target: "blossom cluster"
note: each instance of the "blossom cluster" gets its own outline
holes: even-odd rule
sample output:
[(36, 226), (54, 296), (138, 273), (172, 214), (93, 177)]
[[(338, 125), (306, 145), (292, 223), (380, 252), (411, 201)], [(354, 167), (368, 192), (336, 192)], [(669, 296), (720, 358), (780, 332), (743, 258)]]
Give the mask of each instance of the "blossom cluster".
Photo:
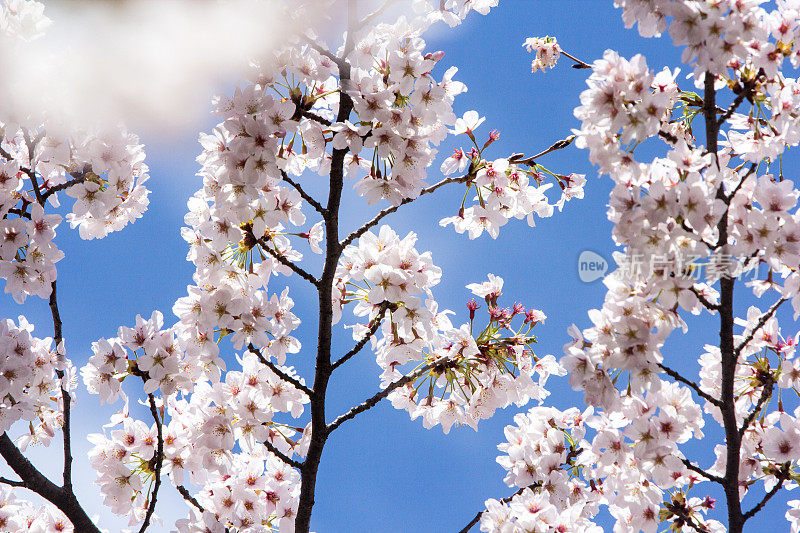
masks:
[(32, 443), (47, 445), (63, 423), (63, 405), (62, 388), (68, 392), (76, 389), (75, 369), (65, 356), (65, 350), (63, 342), (54, 348), (52, 338), (38, 338), (33, 335), (34, 326), (21, 315), (17, 323), (10, 319), (0, 320), (0, 432), (8, 431), (15, 422), (23, 420), (29, 422), (28, 431), (17, 440), (24, 447)]
[(66, 218), (72, 228), (78, 228), (83, 239), (101, 238), (140, 217), (148, 205), (148, 190), (142, 185), (148, 178), (142, 147), (135, 136), (122, 132), (111, 132), (76, 135), (68, 139), (48, 136), (41, 130), (9, 124), (1, 124), (4, 134), (0, 141), (0, 224), (0, 276), (6, 281), (5, 290), (21, 304), (29, 294), (47, 298), (57, 275), (55, 264), (65, 256), (54, 243), (55, 229), (62, 220), (61, 215), (46, 212), (49, 208), (59, 206), (59, 190), (76, 200)]
[[(432, 264), (429, 253), (419, 254), (413, 247), (417, 237), (412, 233), (401, 240), (388, 226), (383, 226), (377, 236), (368, 231), (356, 244), (347, 249), (337, 270), (338, 305), (358, 301), (353, 311), (357, 316), (368, 316), (369, 324), (354, 326), (354, 339), (362, 339), (384, 312), (388, 316), (380, 325), (381, 336), (372, 339), (377, 361), (383, 371), (381, 378), (383, 387), (422, 368), (424, 373), (388, 395), (394, 407), (407, 410), (413, 419), (421, 417), (426, 428), (441, 424), (446, 434), (454, 424), (476, 427), (479, 420), (491, 417), (495, 410), (512, 404), (523, 405), (532, 398), (541, 401), (549, 394), (543, 386), (549, 375), (561, 372), (553, 357), (536, 357), (528, 346), (536, 340), (529, 332), (546, 317), (538, 310), (527, 310), (520, 304), (506, 310), (496, 306), (504, 281), (491, 274), (488, 282), (468, 286), (474, 294), (486, 299), (490, 320), (481, 333), (473, 336), (473, 319), (477, 304), (470, 303), (470, 323), (454, 328), (448, 317), (449, 311), (439, 311), (430, 288), (439, 282), (440, 270)], [(524, 316), (524, 324), (516, 331), (510, 325), (515, 316)], [(417, 367), (407, 370), (415, 362)]]

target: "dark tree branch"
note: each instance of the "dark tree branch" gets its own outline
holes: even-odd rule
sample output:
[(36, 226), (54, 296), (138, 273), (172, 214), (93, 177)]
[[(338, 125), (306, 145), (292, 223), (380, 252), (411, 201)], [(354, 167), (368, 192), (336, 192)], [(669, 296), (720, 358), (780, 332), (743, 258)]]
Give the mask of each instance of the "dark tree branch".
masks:
[(701, 389), (698, 384), (686, 378), (676, 371), (659, 362), (657, 366), (674, 379), (688, 386), (694, 390), (697, 395), (705, 399), (709, 402), (718, 407), (722, 406), (721, 401), (715, 398)]
[(313, 397), (314, 392), (295, 378), (291, 376), (282, 370), (275, 364), (264, 357), (260, 350), (258, 350), (251, 342), (248, 346), (248, 350), (257, 356), (261, 363), (266, 366), (281, 379), (291, 384), (292, 386), (306, 394), (309, 398)]
[(8, 485), (15, 487), (20, 487), (24, 488), (26, 486), (25, 482), (21, 481), (11, 480), (4, 477), (0, 477), (0, 483)]
[(514, 154), (509, 157), (509, 162), (515, 164), (522, 164), (532, 166), (538, 158), (557, 150), (563, 149), (571, 145), (575, 138), (575, 135), (571, 135), (566, 138), (557, 141), (546, 149), (532, 156), (525, 158), (523, 154)]
[(69, 188), (73, 186), (78, 185), (86, 181), (86, 176), (87, 171), (84, 171), (79, 174), (70, 174), (74, 178), (64, 183), (59, 184), (49, 188), (42, 194), (42, 200), (45, 201), (52, 195), (58, 192)]
[(157, 503), (157, 497), (161, 482), (161, 476), (163, 457), (163, 442), (162, 423), (156, 405), (154, 396), (151, 392), (148, 396), (150, 411), (156, 424), (157, 432), (157, 448), (153, 460), (155, 464), (153, 468), (150, 469), (154, 471), (154, 484), (148, 508), (142, 525), (138, 533), (144, 533), (149, 525)]
[(754, 408), (743, 421), (742, 425), (739, 429), (739, 434), (741, 438), (748, 428), (771, 398), (775, 382), (773, 377), (770, 375), (763, 387), (762, 392)]
[(19, 209), (13, 208), (9, 209), (8, 213), (10, 214), (14, 214), (22, 218), (24, 218), (28, 220), (31, 220), (31, 215), (25, 211)]
[(304, 464), (292, 459), (276, 448), (269, 440), (265, 440), (263, 443), (268, 450), (282, 461), (292, 467), (301, 470), (303, 469), (303, 465)]
[[(743, 176), (732, 192), (728, 195), (726, 199), (726, 203), (729, 204), (741, 188), (746, 180), (753, 174), (754, 174), (758, 167), (758, 163), (752, 163), (746, 174)], [(727, 208), (726, 210), (726, 216), (727, 214)]]
[[(475, 525), (480, 521), (480, 516), (486, 511), (480, 511), (473, 518), (459, 533), (466, 533)], [(529, 486), (520, 488), (512, 495), (504, 498), (500, 500), (501, 503), (506, 504), (510, 502), (513, 498), (521, 494), (525, 489), (529, 488), (533, 488), (538, 486), (538, 484), (534, 484)]]
[[(325, 225), (325, 259), (323, 271), (317, 284), (319, 317), (313, 392), (310, 403), (311, 419), (311, 436), (301, 472), (301, 486), (295, 525), (296, 533), (308, 533), (314, 504), (317, 475), (322, 455), (328, 436), (326, 420), (326, 393), (331, 374), (331, 357), (333, 314), (332, 300), (336, 271), (343, 248), (339, 242), (339, 213), (344, 181), (344, 160), (347, 149), (334, 149), (331, 158), (328, 198), (323, 217)], [(353, 109), (353, 101), (345, 90), (351, 79), (351, 66), (346, 60), (339, 58), (312, 42), (311, 47), (328, 57), (338, 66), (340, 96), (336, 122), (343, 122), (349, 118)], [(352, 36), (358, 21), (355, 0), (349, 0), (347, 10), (347, 35), (343, 57), (348, 54), (353, 41)]]
[[(395, 212), (398, 208), (415, 200), (417, 198), (404, 198), (398, 205), (387, 208), (381, 211), (372, 219), (357, 230), (348, 235), (341, 244), (343, 248), (345, 247), (368, 231), (370, 229), (375, 226), (385, 217), (390, 214)], [(419, 196), (431, 193), (441, 187), (450, 183), (463, 183), (469, 181), (473, 176), (468, 174), (460, 177), (446, 178), (431, 186), (421, 190)]]
[(414, 381), (433, 368), (447, 361), (447, 356), (417, 369), (409, 374), (390, 384), (384, 389), (362, 403), (352, 408), (346, 413), (338, 417), (328, 425), (328, 432), (330, 433), (346, 421), (353, 418), (362, 412), (369, 410), (395, 390), (409, 383)]
[[(71, 474), (73, 458), (71, 451), (71, 395), (61, 383), (61, 391), (63, 407), (63, 423), (62, 427), (64, 458), (63, 475), (63, 485), (66, 491), (72, 492), (72, 479)], [(55, 280), (51, 283), (51, 294), (49, 298), (49, 305), (51, 312), (54, 329), (54, 341), (56, 345), (56, 350), (63, 339), (62, 332), (62, 322), (58, 308), (57, 295), (57, 284)], [(64, 372), (60, 370), (56, 370), (57, 377), (61, 380), (64, 376)]]
[(331, 371), (335, 370), (359, 352), (374, 335), (379, 328), (385, 315), (386, 311), (390, 309), (394, 305), (385, 301), (380, 304), (380, 308), (378, 314), (372, 321), (372, 323), (368, 331), (349, 352), (332, 364)]
[(681, 460), (685, 466), (690, 470), (704, 477), (709, 480), (724, 486), (725, 482), (724, 478), (717, 476), (706, 471), (695, 465), (685, 458)]
[(783, 483), (788, 476), (788, 472), (783, 468), (778, 474), (778, 483), (751, 509), (743, 514), (743, 522), (751, 518), (766, 506), (766, 505), (779, 491), (782, 487)]
[(332, 122), (317, 114), (310, 111), (304, 110), (299, 111), (303, 117), (308, 118), (326, 126), (331, 126)]
[(274, 258), (280, 263), (299, 275), (301, 277), (309, 282), (317, 288), (319, 285), (319, 281), (312, 275), (287, 259), (281, 254), (269, 247), (269, 242), (263, 237), (257, 240), (261, 247), (261, 249), (265, 250), (268, 254)]
[[(189, 492), (183, 485), (178, 485), (176, 488), (183, 498), (186, 501), (191, 504), (196, 508), (202, 513), (204, 513), (205, 509)], [(224, 528), (225, 533), (230, 533), (228, 528), (226, 527)]]
[[(741, 440), (739, 436), (735, 405), (735, 396), (734, 385), (738, 361), (738, 355), (734, 348), (733, 332), (734, 322), (734, 279), (724, 275), (720, 280), (720, 300), (719, 307), (720, 326), (719, 335), (721, 362), (721, 411), (725, 433), (726, 463), (723, 487), (726, 499), (729, 531), (733, 533), (741, 533), (744, 525), (739, 494), (739, 475), (741, 451)], [(716, 103), (715, 76), (709, 72), (705, 72), (704, 84), (703, 111), (705, 124), (707, 150), (712, 155), (714, 163), (719, 170), (718, 147), (719, 124), (716, 119)], [(728, 242), (728, 216), (721, 217), (718, 223), (718, 247), (726, 246)], [(726, 198), (723, 184), (719, 185), (716, 197), (724, 202)]]
[(177, 485), (176, 488), (183, 498), (185, 500), (191, 504), (201, 512), (205, 512), (205, 509), (189, 492), (183, 485)]
[(704, 294), (695, 287), (693, 285), (689, 290), (695, 295), (704, 307), (711, 311), (716, 311), (720, 308), (718, 304), (714, 304), (707, 299)]
[(742, 88), (728, 108), (719, 118), (717, 121), (717, 127), (721, 127), (732, 115), (745, 99), (751, 100), (753, 92), (757, 83), (757, 81), (764, 71), (760, 70), (752, 80), (749, 80), (744, 83)]
[(751, 342), (755, 335), (775, 313), (778, 309), (788, 298), (781, 298), (772, 305), (765, 314), (761, 317), (752, 331), (750, 331), (743, 341), (735, 348), (734, 352), (737, 358), (741, 355), (742, 350), (746, 347), (749, 342)]
[(14, 444), (5, 432), (0, 437), (0, 454), (11, 468), (23, 481), (23, 486), (39, 495), (54, 505), (65, 514), (72, 524), (76, 532), (87, 533), (101, 533), (83, 509), (72, 492), (57, 486), (37, 470)]
[(325, 210), (321, 204), (308, 194), (304, 190), (298, 183), (291, 179), (285, 171), (281, 169), (282, 180), (290, 184), (300, 195), (307, 202), (317, 211), (325, 217)]

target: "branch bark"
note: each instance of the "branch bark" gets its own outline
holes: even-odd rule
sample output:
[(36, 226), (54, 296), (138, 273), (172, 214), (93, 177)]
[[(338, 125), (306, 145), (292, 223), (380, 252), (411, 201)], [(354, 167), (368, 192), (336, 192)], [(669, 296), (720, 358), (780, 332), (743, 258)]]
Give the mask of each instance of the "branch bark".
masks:
[(295, 378), (282, 371), (277, 365), (266, 359), (260, 351), (251, 342), (248, 346), (248, 350), (257, 356), (261, 363), (266, 366), (282, 380), (286, 381), (299, 390), (305, 393), (309, 398), (313, 397), (314, 392)]
[(694, 390), (697, 395), (705, 399), (709, 402), (718, 407), (722, 405), (720, 401), (701, 389), (698, 384), (686, 378), (676, 371), (659, 362), (658, 367), (665, 371), (670, 376), (677, 381), (685, 384)]
[(157, 497), (161, 482), (161, 476), (163, 457), (163, 449), (164, 443), (163, 438), (162, 425), (156, 405), (154, 396), (151, 392), (148, 396), (150, 411), (155, 421), (157, 430), (157, 447), (154, 457), (154, 483), (153, 490), (145, 517), (139, 533), (144, 533), (149, 525), (157, 503)]
[(384, 389), (362, 403), (352, 408), (346, 413), (336, 418), (332, 423), (328, 425), (328, 434), (339, 427), (342, 423), (355, 417), (360, 413), (370, 409), (395, 390), (409, 383), (414, 381), (433, 368), (445, 362), (448, 358), (444, 357), (417, 369), (411, 373), (390, 384)]
[[(720, 280), (720, 300), (719, 307), (720, 321), (721, 381), (721, 409), (725, 434), (726, 452), (726, 466), (724, 478), (724, 490), (726, 498), (729, 532), (734, 533), (741, 533), (744, 522), (739, 495), (739, 473), (741, 444), (736, 417), (734, 384), (738, 358), (733, 341), (733, 293), (735, 281), (730, 277), (724, 275)], [(716, 109), (715, 76), (707, 71), (705, 75), (704, 86), (703, 110), (706, 129), (706, 142), (708, 151), (713, 157), (715, 166), (719, 167), (719, 162), (717, 157), (719, 124), (716, 118)], [(721, 218), (718, 224), (718, 247), (726, 247), (728, 242), (727, 212)], [(727, 203), (724, 189), (721, 184), (717, 192), (717, 198)]]
[(19, 450), (7, 434), (3, 433), (0, 437), (0, 454), (9, 466), (23, 481), (24, 487), (34, 492), (54, 505), (65, 514), (72, 524), (76, 532), (87, 533), (101, 533), (83, 509), (72, 492), (62, 487), (58, 487), (42, 474)]
[(280, 263), (299, 275), (301, 277), (309, 282), (316, 287), (319, 287), (320, 280), (318, 280), (312, 275), (287, 259), (282, 255), (269, 247), (269, 242), (262, 237), (257, 241), (261, 245), (261, 249), (265, 250), (268, 254), (274, 258)]
[(350, 351), (335, 362), (331, 367), (331, 371), (333, 371), (348, 360), (358, 353), (374, 335), (380, 327), (386, 311), (393, 305), (385, 301), (380, 304), (380, 309), (377, 316), (373, 319), (372, 324), (367, 333)]

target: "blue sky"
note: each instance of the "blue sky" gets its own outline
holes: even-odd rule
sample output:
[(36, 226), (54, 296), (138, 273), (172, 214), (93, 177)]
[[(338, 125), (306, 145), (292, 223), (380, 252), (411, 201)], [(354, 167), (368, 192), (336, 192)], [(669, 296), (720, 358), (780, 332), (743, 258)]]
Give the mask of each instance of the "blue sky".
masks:
[[(409, 531), (446, 532), (460, 530), (490, 497), (501, 498), (514, 492), (501, 481), (505, 473), (495, 461), (504, 428), (521, 409), (511, 407), (480, 423), (478, 431), (456, 427), (446, 436), (385, 403), (338, 428), (326, 445), (319, 476), (312, 528), (318, 531)], [(502, 135), (485, 157), (494, 158), (517, 152), (537, 153), (579, 126), (572, 114), (588, 72), (572, 69), (565, 58), (553, 72), (530, 74), (531, 57), (520, 45), (529, 36), (555, 35), (564, 49), (590, 63), (610, 47), (626, 57), (643, 52), (651, 68), (680, 66), (680, 52), (666, 40), (641, 39), (634, 30), (624, 30), (620, 14), (608, 0), (507, 0), (485, 17), (475, 14), (453, 31), (439, 25), (429, 38), (429, 50), (444, 50), (445, 56), (436, 71), (440, 76), (451, 64), (460, 67), (457, 76), (470, 90), (456, 99), (456, 114), (475, 108), (488, 120), (478, 129), (479, 138), (496, 128)], [(571, 201), (562, 211), (530, 228), (522, 221), (511, 221), (496, 242), (485, 235), (474, 241), (438, 225), (439, 219), (456, 214), (461, 192), (455, 189), (419, 200), (386, 220), (401, 236), (412, 230), (419, 234), (417, 250), (429, 250), (445, 275), (434, 291), (442, 307), (456, 311), (456, 321), (466, 318), (465, 303), (472, 295), (463, 287), (492, 273), (505, 278), (504, 301), (542, 309), (549, 317), (538, 329), (538, 353), (561, 357), (568, 325), (588, 326), (587, 310), (601, 307), (605, 290), (601, 283), (582, 284), (577, 275), (577, 256), (590, 249), (611, 260), (611, 226), (605, 215), (610, 179), (598, 178), (585, 153), (571, 146), (538, 161), (554, 171), (587, 174), (586, 199)], [(58, 244), (68, 255), (59, 265), (59, 297), (69, 355), (79, 367), (89, 358), (91, 341), (114, 335), (120, 325), (132, 326), (138, 313), (147, 316), (158, 308), (172, 324), (172, 304), (185, 293), (194, 269), (185, 259), (187, 247), (180, 235), (187, 200), (201, 184), (194, 159), (200, 150), (196, 133), (168, 140), (144, 136), (150, 168), (151, 204), (143, 219), (101, 241), (83, 241), (63, 223), (59, 229)], [(100, 407), (96, 398), (79, 391), (74, 435), (76, 488), (91, 513), (100, 512), (93, 472), (86, 461), (85, 434), (100, 431), (105, 418), (122, 404)], [(328, 390), (330, 419), (377, 391), (379, 369), (368, 352), (363, 352), (336, 374)], [(307, 320), (297, 332), (304, 348), (289, 361), (312, 381), (316, 296), (292, 278), (290, 282), (296, 315)], [(690, 335), (672, 337), (664, 351), (675, 367), (695, 370), (702, 344), (714, 341), (718, 325), (708, 317), (690, 322)], [(52, 335), (47, 302), (31, 298), (21, 307), (5, 296), (0, 301), (0, 317), (15, 317), (23, 312), (35, 323), (38, 336)], [(551, 404), (558, 407), (583, 406), (582, 395), (571, 391), (565, 378), (550, 378)], [(344, 232), (369, 219), (371, 211), (348, 190), (343, 209)], [(183, 513), (183, 505), (168, 483), (163, 488), (158, 513), (165, 518), (164, 531)], [(60, 470), (59, 448), (34, 451), (35, 462), (52, 473)], [(775, 498), (762, 522), (782, 529), (785, 498)], [(688, 447), (704, 466), (710, 465), (712, 444)], [(334, 346), (343, 352), (352, 345), (350, 334), (339, 329)], [(456, 144), (446, 143), (428, 175), (436, 182), (439, 163)], [(102, 524), (114, 531), (125, 526), (104, 513)], [(707, 427), (707, 438), (717, 444), (721, 436), (713, 422)], [(309, 190), (322, 190), (319, 176), (308, 176)], [(197, 120), (209, 130), (216, 122), (210, 117)]]

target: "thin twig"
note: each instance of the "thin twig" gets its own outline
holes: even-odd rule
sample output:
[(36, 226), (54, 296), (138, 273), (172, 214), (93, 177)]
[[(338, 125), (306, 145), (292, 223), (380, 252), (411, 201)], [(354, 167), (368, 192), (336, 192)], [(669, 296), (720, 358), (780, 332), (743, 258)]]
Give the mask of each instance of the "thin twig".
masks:
[(447, 361), (448, 357), (443, 357), (438, 360), (421, 367), (396, 381), (390, 384), (384, 389), (362, 403), (352, 408), (346, 413), (338, 417), (327, 426), (328, 434), (334, 430), (344, 422), (353, 418), (360, 413), (370, 409), (395, 390), (409, 383), (414, 381), (433, 368)]
[(321, 204), (308, 194), (304, 190), (299, 184), (290, 178), (284, 170), (281, 170), (282, 179), (291, 185), (300, 195), (307, 202), (317, 211), (325, 217), (326, 212), (325, 208)]
[[(183, 498), (185, 500), (190, 503), (202, 513), (206, 511), (205, 509), (189, 492), (183, 485), (178, 485), (176, 488)], [(228, 528), (226, 527), (224, 528), (225, 533), (230, 533)]]
[(787, 298), (781, 298), (772, 305), (769, 309), (759, 320), (755, 327), (748, 334), (744, 340), (735, 348), (734, 353), (737, 359), (740, 356), (741, 352), (754, 337), (757, 331), (761, 329), (765, 324), (775, 313), (784, 302), (788, 300)]
[(593, 67), (589, 64), (581, 60), (561, 49), (561, 54), (576, 62), (576, 64), (572, 65), (572, 68), (581, 69), (592, 69)]
[(269, 440), (265, 440), (263, 443), (268, 450), (282, 461), (291, 466), (298, 469), (302, 469), (304, 464), (292, 459), (283, 453), (274, 446)]
[(695, 465), (685, 458), (681, 460), (685, 466), (690, 470), (694, 472), (699, 474), (709, 480), (719, 484), (724, 485), (725, 481), (722, 477), (712, 474)]
[(257, 356), (259, 360), (281, 379), (288, 382), (297, 389), (303, 392), (310, 397), (314, 395), (313, 391), (297, 379), (291, 376), (282, 370), (276, 365), (264, 357), (260, 350), (258, 350), (251, 342), (248, 346), (248, 350)]
[(155, 464), (154, 469), (155, 480), (148, 508), (142, 525), (138, 533), (144, 533), (148, 527), (156, 506), (158, 493), (161, 483), (161, 476), (163, 457), (163, 447), (164, 443), (162, 429), (162, 425), (156, 405), (154, 395), (150, 392), (148, 395), (150, 411), (156, 424), (157, 434), (157, 447), (154, 457)]
[[(415, 200), (417, 198), (405, 198), (397, 205), (385, 209), (381, 211), (372, 219), (357, 230), (348, 235), (341, 243), (341, 248), (345, 247), (365, 233), (370, 229), (375, 226), (386, 216), (398, 210), (398, 208)], [(472, 178), (471, 173), (460, 177), (446, 178), (431, 186), (421, 190), (419, 196), (433, 192), (442, 186), (451, 183), (464, 183)]]
[(386, 312), (392, 305), (388, 302), (384, 301), (380, 305), (379, 311), (376, 317), (372, 320), (372, 324), (367, 332), (349, 352), (332, 364), (331, 371), (332, 372), (341, 365), (358, 353), (374, 335), (379, 328)]
[(181, 495), (186, 501), (190, 503), (195, 507), (201, 512), (205, 512), (205, 509), (189, 492), (183, 485), (178, 485), (176, 488)]
[(26, 482), (22, 481), (11, 480), (4, 477), (0, 477), (0, 483), (1, 483), (15, 487), (26, 487)]
[(269, 242), (263, 237), (257, 240), (261, 247), (261, 249), (265, 250), (268, 254), (274, 258), (280, 263), (299, 275), (301, 277), (309, 282), (317, 288), (319, 285), (319, 281), (312, 275), (287, 259), (281, 254), (269, 247)]
[(300, 112), (302, 116), (313, 120), (320, 123), (326, 126), (331, 126), (332, 122), (317, 114), (310, 111), (305, 111), (301, 110)]
[(575, 135), (571, 135), (566, 138), (559, 140), (546, 149), (532, 156), (523, 159), (524, 155), (522, 154), (514, 154), (508, 158), (510, 163), (517, 164), (523, 164), (531, 166), (534, 164), (536, 159), (557, 150), (563, 149), (571, 145), (576, 136)]
[[(458, 533), (467, 533), (473, 526), (477, 524), (480, 520), (481, 515), (485, 512), (485, 510), (477, 513), (473, 519)], [(521, 494), (524, 490), (528, 488), (532, 488), (538, 486), (538, 484), (534, 484), (529, 486), (523, 487), (519, 489), (512, 495), (504, 498), (499, 501), (504, 504), (508, 503), (515, 497)]]
[(752, 94), (752, 92), (756, 85), (758, 79), (763, 72), (763, 68), (752, 80), (745, 81), (742, 88), (728, 108), (717, 121), (718, 127), (722, 126), (728, 118), (730, 118), (735, 111), (744, 100), (745, 98), (749, 98)]
[(771, 374), (763, 386), (762, 392), (754, 408), (743, 421), (742, 425), (739, 429), (739, 435), (742, 437), (750, 425), (755, 419), (761, 411), (765, 405), (771, 398), (773, 391), (775, 381)]
[(719, 305), (713, 303), (709, 301), (701, 291), (693, 286), (689, 288), (689, 289), (698, 299), (704, 307), (711, 311), (715, 311), (719, 309)]
[(674, 379), (685, 384), (694, 390), (698, 395), (719, 408), (722, 404), (721, 401), (715, 398), (701, 389), (698, 384), (686, 378), (676, 371), (659, 362), (657, 366)]
[(74, 178), (64, 183), (59, 184), (49, 188), (42, 194), (42, 200), (45, 201), (53, 194), (71, 187), (85, 182), (86, 180), (85, 174), (88, 173), (85, 171), (80, 174), (76, 175), (70, 174)]
[(726, 203), (729, 204), (741, 188), (748, 177), (749, 177), (756, 171), (758, 167), (758, 163), (752, 163), (748, 171), (741, 179), (737, 185), (731, 193), (727, 197)]
[(788, 476), (788, 472), (782, 469), (779, 473), (778, 478), (778, 482), (762, 499), (762, 500), (751, 509), (743, 514), (743, 521), (745, 521), (757, 514), (768, 502), (773, 497), (774, 497), (781, 488), (783, 483)]

